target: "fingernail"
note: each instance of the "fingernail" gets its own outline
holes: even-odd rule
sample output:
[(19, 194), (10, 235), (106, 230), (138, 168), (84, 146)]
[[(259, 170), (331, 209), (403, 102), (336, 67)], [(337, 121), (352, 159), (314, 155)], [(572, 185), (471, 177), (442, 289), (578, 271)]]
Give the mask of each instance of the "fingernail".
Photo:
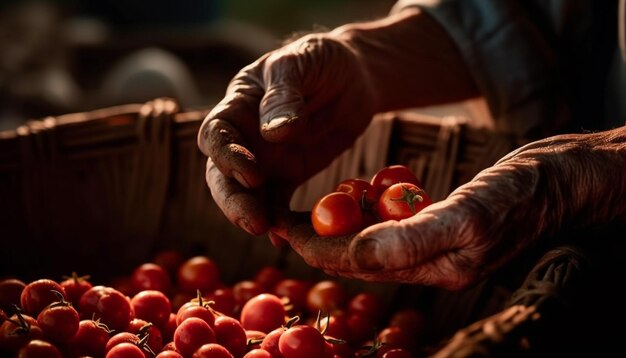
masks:
[(368, 238), (360, 241), (356, 244), (355, 251), (355, 259), (358, 266), (363, 269), (373, 271), (381, 270), (384, 266), (380, 261), (378, 257), (378, 253), (380, 248), (380, 244), (377, 240)]
[(274, 130), (285, 125), (291, 121), (294, 117), (288, 116), (279, 116), (271, 119), (270, 120), (267, 124), (265, 124), (263, 129), (266, 130)]
[(237, 226), (238, 226), (247, 232), (253, 235), (255, 235), (255, 234), (247, 219), (243, 218), (242, 218), (237, 221)]
[(250, 186), (246, 180), (245, 179), (243, 175), (237, 171), (233, 171), (232, 174), (233, 177), (242, 185), (247, 188), (250, 188)]

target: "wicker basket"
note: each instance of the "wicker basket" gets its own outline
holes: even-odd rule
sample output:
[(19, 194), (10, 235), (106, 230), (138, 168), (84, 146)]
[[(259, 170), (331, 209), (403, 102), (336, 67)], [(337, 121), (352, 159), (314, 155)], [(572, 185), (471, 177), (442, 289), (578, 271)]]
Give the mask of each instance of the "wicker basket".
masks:
[[(159, 249), (174, 248), (188, 254), (207, 254), (218, 262), (224, 282), (234, 282), (241, 277), (249, 277), (261, 266), (281, 262), (293, 276), (319, 278), (324, 275), (305, 266), (300, 258), (288, 250), (276, 250), (264, 238), (252, 238), (228, 222), (212, 201), (204, 180), (205, 158), (196, 147), (196, 134), (206, 111), (181, 111), (173, 100), (156, 99), (147, 103), (127, 105), (33, 121), (15, 130), (0, 133), (0, 219), (2, 230), (0, 277), (18, 275), (22, 278), (58, 277), (69, 272), (91, 273), (97, 282), (128, 272)], [(527, 349), (532, 331), (544, 326), (542, 297), (550, 296), (532, 290), (537, 281), (558, 281), (558, 287), (567, 287), (563, 278), (543, 269), (547, 264), (570, 265), (580, 256), (547, 255), (534, 271), (530, 270), (539, 256), (535, 254), (513, 273), (506, 272), (469, 290), (452, 293), (421, 287), (372, 283), (368, 288), (386, 293), (394, 308), (419, 305), (428, 312), (431, 325), (426, 339), (437, 342), (458, 332), (439, 352), (440, 356), (492, 356), (505, 351), (507, 356), (537, 351)], [(440, 199), (512, 149), (517, 143), (514, 139), (497, 135), (486, 129), (473, 127), (464, 119), (431, 117), (409, 112), (383, 114), (381, 118), (391, 124), (384, 162), (407, 164), (423, 181), (427, 191), (436, 199)], [(356, 290), (367, 284), (348, 282)], [(529, 271), (534, 281), (523, 281)]]

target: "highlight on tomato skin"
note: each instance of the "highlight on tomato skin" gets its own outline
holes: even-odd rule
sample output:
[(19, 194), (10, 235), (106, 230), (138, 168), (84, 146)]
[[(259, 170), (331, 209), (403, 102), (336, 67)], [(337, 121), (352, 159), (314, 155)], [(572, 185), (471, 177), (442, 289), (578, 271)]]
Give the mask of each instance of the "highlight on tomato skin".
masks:
[(319, 199), (315, 204), (311, 213), (311, 218), (314, 229), (319, 236), (338, 236), (351, 234), (360, 230), (363, 218), (360, 205), (351, 195), (344, 192), (332, 192)]
[(425, 191), (416, 185), (411, 183), (400, 182), (392, 185), (383, 192), (380, 197), (377, 206), (377, 213), (379, 218), (384, 221), (391, 220), (401, 220), (412, 216), (416, 214), (432, 203), (432, 201)]

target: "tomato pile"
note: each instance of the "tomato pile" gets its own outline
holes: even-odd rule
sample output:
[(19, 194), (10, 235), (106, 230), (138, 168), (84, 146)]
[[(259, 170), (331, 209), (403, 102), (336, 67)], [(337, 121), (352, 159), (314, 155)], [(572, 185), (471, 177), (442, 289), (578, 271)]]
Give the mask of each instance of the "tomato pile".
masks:
[(333, 191), (319, 199), (314, 205), (311, 214), (311, 220), (316, 233), (320, 236), (341, 236), (355, 233), (375, 223), (390, 220), (401, 220), (412, 216), (433, 202), (423, 189), (418, 179), (405, 165), (392, 165), (381, 169), (368, 181), (356, 178), (347, 179), (339, 183)]
[(161, 358), (184, 357), (233, 357), (260, 358), (326, 357), (330, 358), (367, 357), (413, 357), (419, 354), (417, 343), (424, 326), (424, 317), (420, 311), (413, 309), (398, 310), (389, 317), (379, 297), (372, 292), (362, 292), (352, 295), (336, 280), (314, 282), (286, 277), (284, 272), (272, 266), (261, 268), (252, 279), (240, 281), (230, 286), (221, 282), (218, 267), (210, 258), (203, 256), (184, 258), (177, 251), (164, 251), (157, 254), (152, 262), (139, 265), (130, 275), (116, 279), (106, 285), (97, 285), (87, 276), (80, 277), (76, 274), (58, 281), (45, 278), (25, 283), (16, 278), (0, 279), (0, 356), (33, 357), (156, 357)]

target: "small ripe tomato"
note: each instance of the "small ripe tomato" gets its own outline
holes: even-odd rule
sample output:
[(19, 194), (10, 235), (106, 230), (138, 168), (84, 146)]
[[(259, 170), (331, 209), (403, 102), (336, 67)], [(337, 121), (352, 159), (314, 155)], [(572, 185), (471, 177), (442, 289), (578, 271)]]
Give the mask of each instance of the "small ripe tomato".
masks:
[(179, 251), (171, 249), (163, 250), (158, 252), (154, 255), (153, 262), (158, 265), (164, 269), (173, 277), (175, 276), (178, 269), (184, 260), (183, 255)]
[(233, 356), (226, 348), (219, 344), (215, 343), (209, 343), (203, 345), (196, 350), (193, 354), (192, 358), (234, 358)]
[(145, 290), (156, 290), (164, 293), (168, 293), (171, 286), (170, 276), (166, 270), (160, 266), (154, 263), (144, 263), (136, 268), (131, 275), (132, 284), (135, 292), (139, 292)]
[(155, 358), (184, 358), (181, 354), (175, 351), (169, 350), (165, 351), (163, 351), (157, 354)]
[(275, 285), (284, 278), (284, 274), (281, 270), (276, 267), (272, 266), (265, 266), (258, 271), (255, 276), (254, 281), (258, 282), (264, 289), (268, 292), (274, 289)]
[(251, 350), (242, 357), (244, 358), (272, 358), (276, 357), (274, 356), (269, 352), (265, 350), (256, 348), (258, 349), (253, 349)]
[(191, 317), (182, 322), (177, 328), (174, 334), (174, 343), (179, 352), (186, 357), (192, 356), (194, 352), (203, 345), (209, 343), (215, 343), (216, 339), (214, 331), (206, 322), (199, 318)]
[(377, 206), (377, 213), (382, 220), (401, 220), (410, 217), (414, 215), (432, 203), (432, 201), (425, 191), (413, 184), (401, 182), (392, 185), (383, 192), (380, 197)]
[(378, 341), (388, 348), (390, 349), (397, 348), (401, 348), (405, 349), (410, 350), (414, 347), (414, 342), (413, 338), (399, 327), (387, 327), (378, 333)]
[(61, 358), (62, 355), (59, 349), (54, 345), (48, 342), (39, 339), (35, 339), (30, 341), (24, 346), (20, 349), (16, 356), (18, 358), (34, 358), (38, 357), (55, 358)]
[(346, 322), (350, 330), (350, 342), (354, 344), (360, 344), (364, 342), (373, 338), (373, 332), (375, 332), (376, 324), (372, 318), (360, 315), (361, 314), (348, 314)]
[(250, 299), (243, 307), (241, 312), (240, 321), (243, 327), (247, 330), (256, 330), (268, 333), (274, 329), (279, 327), (285, 323), (285, 318), (286, 312), (282, 301), (277, 296), (270, 294), (261, 294)]
[(216, 318), (211, 308), (208, 303), (203, 300), (197, 301), (194, 299), (181, 307), (178, 311), (176, 315), (176, 324), (179, 325), (185, 320), (192, 317), (200, 318), (206, 322), (213, 328), (215, 324), (215, 320)]
[(286, 330), (279, 338), (279, 350), (284, 358), (318, 357), (325, 357), (326, 343), (321, 333), (313, 327), (306, 325), (296, 325)]
[(22, 292), (26, 285), (23, 281), (13, 278), (6, 279), (0, 280), (0, 310), (4, 310), (8, 314), (14, 314), (14, 305), (20, 306), (20, 299)]
[(375, 321), (379, 319), (384, 312), (385, 308), (382, 303), (380, 298), (374, 294), (369, 292), (361, 292), (352, 297), (348, 303), (348, 312), (353, 313), (364, 315), (370, 317)]
[(148, 345), (153, 352), (158, 352), (162, 349), (163, 345), (163, 336), (161, 332), (160, 328), (151, 323), (139, 318), (134, 318), (129, 324), (126, 331), (130, 333), (136, 334), (139, 339), (143, 339), (147, 336), (146, 344)]
[(361, 209), (358, 203), (351, 195), (344, 192), (332, 192), (319, 199), (314, 205), (311, 214), (311, 218), (314, 229), (319, 236), (338, 236), (351, 234), (356, 232), (362, 227), (362, 214)]
[(266, 292), (266, 290), (259, 282), (255, 281), (248, 280), (244, 280), (238, 282), (233, 285), (232, 289), (234, 297), (237, 303), (240, 307), (244, 305), (247, 301), (254, 297)]
[(231, 317), (225, 316), (220, 316), (215, 321), (214, 331), (216, 336), (217, 343), (223, 346), (236, 357), (240, 357), (245, 354), (247, 347), (247, 339), (245, 330), (239, 321)]
[(380, 196), (389, 186), (401, 182), (411, 183), (421, 188), (422, 186), (417, 177), (404, 165), (392, 165), (380, 169), (372, 178), (370, 182)]
[(41, 311), (37, 318), (38, 325), (40, 326), (44, 333), (45, 337), (56, 343), (67, 343), (74, 337), (78, 330), (80, 320), (79, 315), (75, 308), (68, 302), (62, 299), (61, 301), (53, 303)]
[(110, 337), (110, 332), (107, 327), (98, 321), (89, 320), (80, 320), (77, 332), (67, 345), (71, 356), (81, 357), (82, 356), (87, 356), (100, 357), (104, 355), (106, 343), (107, 343)]
[(364, 179), (352, 178), (341, 181), (336, 187), (334, 191), (337, 192), (344, 192), (352, 196), (357, 202), (363, 210), (367, 210), (377, 203), (378, 194), (372, 184)]
[(217, 289), (210, 294), (209, 293), (208, 299), (216, 303), (211, 307), (216, 311), (220, 313), (228, 316), (235, 317), (236, 315), (235, 311), (237, 307), (237, 304), (232, 288), (226, 287)]
[(124, 294), (110, 287), (102, 286), (94, 286), (83, 294), (79, 302), (79, 310), (82, 319), (89, 319), (93, 317), (98, 318), (112, 330), (119, 331), (123, 331), (134, 316), (130, 302)]
[(15, 352), (30, 341), (34, 339), (43, 339), (44, 334), (41, 328), (39, 327), (36, 319), (28, 315), (18, 312), (6, 320), (0, 325), (0, 351), (5, 350)]
[(155, 290), (145, 290), (136, 294), (130, 301), (136, 317), (152, 323), (159, 327), (164, 327), (167, 323), (169, 319), (169, 315), (172, 309), (171, 304), (167, 296), (163, 292)]
[(282, 356), (279, 349), (279, 340), (282, 335), (286, 330), (284, 327), (280, 327), (273, 330), (266, 335), (261, 343), (260, 348), (270, 353), (272, 357), (280, 357)]
[(27, 284), (24, 288), (20, 296), (21, 306), (24, 312), (34, 317), (40, 313), (45, 307), (54, 302), (58, 301), (58, 298), (54, 292), (59, 292), (63, 295), (64, 299), (68, 299), (63, 287), (58, 283), (49, 279), (40, 279)]
[(68, 302), (71, 302), (74, 307), (78, 307), (81, 296), (89, 289), (93, 287), (92, 283), (89, 280), (90, 276), (87, 275), (83, 276), (78, 276), (76, 272), (72, 272), (72, 277), (66, 277), (60, 284), (64, 289), (66, 293)]
[(218, 287), (219, 275), (218, 268), (214, 261), (204, 256), (196, 256), (185, 261), (179, 268), (177, 275), (177, 281), (181, 290), (184, 292), (195, 294), (198, 289), (203, 293), (207, 293)]
[(117, 345), (111, 348), (106, 354), (106, 358), (145, 358), (144, 352), (136, 345), (132, 343), (125, 342)]
[(274, 294), (279, 297), (287, 297), (292, 308), (290, 312), (300, 312), (306, 309), (307, 298), (308, 292), (311, 286), (311, 283), (303, 280), (291, 279), (285, 279), (276, 284), (274, 290)]
[(335, 310), (344, 308), (346, 300), (347, 294), (343, 286), (337, 282), (332, 280), (326, 280), (316, 283), (309, 291), (307, 297), (307, 307), (312, 316), (316, 315), (320, 310), (324, 313), (329, 313)]

